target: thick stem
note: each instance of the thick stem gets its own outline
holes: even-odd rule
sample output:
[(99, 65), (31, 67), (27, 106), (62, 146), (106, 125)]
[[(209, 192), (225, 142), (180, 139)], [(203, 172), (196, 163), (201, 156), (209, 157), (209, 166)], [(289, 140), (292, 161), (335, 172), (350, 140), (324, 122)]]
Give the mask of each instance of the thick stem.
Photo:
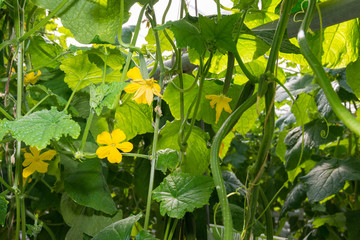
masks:
[(91, 108), (90, 112), (84, 131), (82, 138), (81, 144), (80, 146), (80, 150), (79, 150), (81, 155), (82, 155), (86, 144), (86, 142), (88, 135), (92, 122), (94, 115), (94, 110), (92, 109)]
[[(150, 216), (151, 206), (152, 194), (155, 172), (155, 170), (157, 158), (156, 154), (157, 146), (159, 132), (160, 116), (161, 118), (160, 114), (157, 110), (156, 112), (156, 116), (154, 128), (154, 132), (152, 149), (151, 166), (149, 186), (147, 200), (146, 214), (145, 218), (144, 229), (147, 230), (148, 228)], [(159, 84), (163, 90), (164, 81), (163, 83), (165, 70), (162, 58), (161, 46), (158, 31), (154, 29), (156, 26), (156, 19), (155, 14), (152, 10), (151, 13), (151, 18), (149, 19), (151, 23), (154, 32), (156, 43), (156, 53), (159, 61), (160, 71), (160, 77)], [(161, 107), (161, 98), (158, 98), (156, 109), (160, 109)]]
[(336, 93), (333, 89), (329, 80), (321, 64), (316, 57), (312, 52), (309, 46), (306, 38), (306, 34), (309, 26), (311, 22), (313, 12), (314, 12), (316, 4), (316, 0), (310, 0), (308, 10), (307, 8), (306, 14), (299, 31), (298, 36), (298, 40), (301, 52), (304, 56), (308, 62), (310, 66), (316, 75), (318, 83), (322, 89), (329, 103), (337, 117), (353, 132), (360, 136), (360, 122), (356, 120), (354, 116), (342, 105), (341, 101)]
[(244, 112), (256, 102), (256, 95), (253, 95), (248, 99), (228, 117), (219, 130), (215, 136), (213, 142), (211, 149), (210, 157), (211, 169), (215, 185), (218, 195), (222, 211), (224, 226), (225, 230), (224, 235), (224, 240), (232, 240), (233, 238), (232, 234), (233, 230), (232, 223), (231, 213), (224, 184), (220, 167), (219, 158), (219, 153), (220, 145), (223, 139), (230, 128), (241, 116)]

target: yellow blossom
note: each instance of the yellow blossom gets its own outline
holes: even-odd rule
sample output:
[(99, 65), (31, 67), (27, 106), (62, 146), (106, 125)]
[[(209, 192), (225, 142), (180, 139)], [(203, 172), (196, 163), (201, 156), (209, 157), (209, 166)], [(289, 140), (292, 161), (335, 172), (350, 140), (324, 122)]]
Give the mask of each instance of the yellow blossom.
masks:
[(229, 113), (232, 113), (232, 111), (229, 105), (229, 102), (233, 101), (231, 100), (233, 99), (229, 98), (222, 94), (218, 95), (205, 95), (206, 99), (210, 99), (211, 100), (210, 103), (211, 107), (214, 108), (216, 104), (215, 112), (216, 110), (216, 122), (214, 123), (217, 123), (223, 110), (224, 110)]
[(39, 76), (41, 76), (41, 72), (39, 69), (37, 73), (33, 72), (26, 74), (24, 78), (24, 84), (25, 86), (29, 84), (29, 83), (34, 84), (38, 81)]
[(123, 142), (126, 138), (126, 136), (123, 131), (119, 130), (121, 129), (116, 129), (110, 134), (109, 132), (105, 131), (98, 135), (97, 138), (97, 142), (99, 145), (101, 144), (106, 146), (101, 146), (97, 149), (96, 153), (99, 158), (102, 159), (107, 157), (109, 162), (112, 163), (120, 163), (122, 160), (122, 156), (118, 149), (124, 152), (130, 152), (133, 148), (133, 147), (132, 143), (128, 142)]
[(142, 103), (146, 104), (146, 103), (150, 106), (153, 100), (153, 96), (154, 94), (160, 97), (163, 97), (160, 93), (161, 89), (160, 87), (153, 78), (151, 79), (142, 79), (142, 77), (139, 68), (135, 67), (135, 68), (130, 69), (127, 74), (128, 77), (132, 79), (132, 82), (126, 87), (123, 89), (128, 93), (135, 93), (134, 97), (132, 99), (136, 101), (138, 103)]
[(21, 164), (25, 167), (23, 170), (23, 177), (26, 178), (36, 171), (40, 173), (46, 173), (48, 169), (48, 163), (44, 162), (50, 160), (56, 155), (56, 151), (54, 150), (49, 150), (41, 154), (39, 150), (35, 147), (31, 147), (29, 148), (31, 153), (27, 152), (26, 151), (24, 155), (25, 161)]

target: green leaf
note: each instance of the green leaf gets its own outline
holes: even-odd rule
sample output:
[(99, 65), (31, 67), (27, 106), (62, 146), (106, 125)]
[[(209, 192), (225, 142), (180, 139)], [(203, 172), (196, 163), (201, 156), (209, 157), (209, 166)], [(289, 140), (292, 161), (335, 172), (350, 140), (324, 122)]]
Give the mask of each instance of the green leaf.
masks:
[[(163, 31), (158, 31), (161, 48), (162, 51), (173, 51), (172, 45), (170, 43), (166, 37)], [(156, 51), (156, 45), (155, 36), (152, 28), (149, 28), (149, 30), (147, 36), (146, 35), (145, 40), (149, 43), (147, 43), (146, 47), (151, 50)], [(170, 31), (166, 31), (170, 38), (173, 39), (174, 39), (174, 34)]]
[[(304, 148), (303, 155), (301, 160), (304, 161), (308, 159), (310, 155), (312, 149), (316, 148), (321, 145), (328, 143), (337, 139), (337, 137), (342, 135), (342, 127), (334, 126), (327, 127), (326, 123), (324, 123), (320, 120), (314, 120), (304, 125)], [(284, 140), (287, 147), (285, 156), (286, 162), (286, 170), (293, 170), (297, 166), (300, 156), (301, 152), (302, 138), (302, 132), (301, 127), (297, 127), (291, 130)]]
[(102, 84), (96, 87), (97, 86), (91, 85), (90, 88), (90, 106), (94, 109), (98, 116), (99, 115), (100, 115), (103, 108), (104, 107), (111, 109), (115, 108), (119, 100), (121, 92), (128, 84), (129, 83), (123, 82), (112, 82), (109, 84)]
[(140, 212), (140, 214), (123, 219), (116, 222), (110, 225), (105, 228), (94, 237), (93, 240), (112, 240), (117, 239), (126, 240), (130, 240), (131, 234), (132, 229), (134, 224), (141, 218), (142, 214)]
[[(313, 91), (315, 86), (311, 84), (314, 78), (310, 75), (306, 75), (304, 76), (297, 76), (288, 78), (284, 85), (294, 97), (295, 97), (301, 93), (309, 93)], [(275, 100), (279, 102), (283, 101), (290, 98), (288, 94), (285, 89), (280, 86), (279, 86), (276, 92), (276, 96)]]
[(34, 36), (31, 40), (28, 49), (27, 47), (27, 52), (31, 57), (31, 61), (33, 68), (35, 68), (42, 67), (40, 68), (47, 67), (56, 68), (56, 67), (61, 64), (56, 60), (54, 60), (57, 56), (61, 54), (61, 48), (59, 45), (55, 44), (46, 43), (44, 39), (42, 37), (38, 36)]
[[(193, 127), (192, 132), (187, 142), (188, 146), (187, 149), (186, 154), (181, 165), (181, 171), (190, 173), (203, 175), (207, 171), (209, 164), (209, 150), (207, 147), (207, 142), (209, 138), (208, 134), (204, 132), (204, 131), (197, 127)], [(174, 121), (172, 122), (167, 122), (160, 132), (157, 147), (157, 149), (164, 149), (168, 148), (180, 151), (180, 148), (178, 144), (178, 135), (181, 123), (178, 121)], [(188, 124), (185, 129), (185, 134), (188, 129)]]
[(246, 10), (250, 8), (251, 8), (251, 7), (255, 2), (255, 0), (232, 0), (234, 3), (234, 8), (240, 9), (242, 10)]
[(346, 219), (345, 214), (344, 212), (338, 212), (340, 213), (336, 213), (333, 215), (327, 215), (318, 217), (312, 222), (313, 228), (318, 228), (326, 224), (330, 226), (333, 226), (339, 228), (344, 228), (346, 223)]
[(262, 6), (261, 10), (266, 10), (270, 12), (274, 12), (277, 6), (280, 4), (281, 0), (262, 0), (261, 2)]
[(135, 240), (158, 240), (158, 238), (156, 238), (145, 230), (142, 230), (136, 235)]
[(252, 29), (261, 25), (263, 25), (269, 22), (275, 21), (275, 20), (279, 18), (279, 15), (274, 13), (269, 12), (265, 10), (266, 11), (253, 9), (247, 13), (244, 23), (248, 28)]
[(103, 78), (102, 77), (102, 70), (96, 66), (96, 64), (89, 61), (87, 54), (79, 54), (74, 56), (67, 58), (63, 60), (61, 66), (60, 64), (60, 69), (64, 71), (66, 75), (64, 80), (73, 91), (76, 87), (78, 91), (79, 90), (87, 86), (91, 83), (95, 84), (102, 82)]
[(0, 225), (4, 226), (6, 218), (7, 211), (8, 207), (8, 203), (9, 203), (2, 194), (1, 196), (0, 194)]
[(161, 202), (160, 207), (160, 212), (163, 216), (166, 214), (170, 217), (179, 219), (183, 217), (186, 212), (192, 212), (195, 208), (199, 208), (208, 203), (209, 198), (211, 193), (214, 186), (213, 180), (209, 177), (197, 175), (196, 176), (186, 173), (173, 173), (168, 175), (164, 180), (157, 188), (153, 190), (153, 197), (156, 201)]
[[(300, 54), (300, 49), (292, 43), (290, 41), (286, 33), (285, 33), (282, 41), (280, 47), (280, 52), (287, 53)], [(263, 40), (270, 46), (272, 45), (273, 39), (275, 35), (275, 30), (264, 30), (258, 31), (254, 30), (253, 32), (260, 38)]]
[(10, 126), (11, 122), (10, 122), (6, 119), (0, 119), (0, 139), (2, 140), (5, 135), (10, 132)]
[[(360, 32), (359, 25), (356, 19), (351, 20), (325, 28), (322, 32), (318, 31), (313, 35), (309, 34), (309, 44), (312, 48), (312, 50), (317, 57), (319, 54), (320, 46), (320, 37), (322, 40), (321, 53), (322, 65), (328, 68), (345, 68), (348, 64), (357, 60), (359, 55), (358, 47), (360, 42)], [(347, 36), (351, 36), (351, 38), (345, 37)]]
[(309, 115), (311, 115), (311, 113), (316, 112), (316, 104), (314, 99), (312, 95), (304, 93), (303, 93), (298, 96), (296, 103), (293, 104), (291, 108), (291, 112), (293, 113), (296, 118), (297, 122), (299, 125), (303, 125), (307, 123), (311, 120)]
[(122, 104), (116, 108), (114, 129), (120, 129), (124, 132), (126, 136), (126, 140), (132, 139), (134, 137), (139, 134), (145, 134), (143, 133), (153, 132), (153, 128), (152, 123), (153, 121), (152, 108), (146, 104), (138, 104), (135, 102), (130, 100)]
[(166, 23), (163, 27), (170, 27), (171, 30), (174, 34), (176, 41), (176, 43), (177, 47), (181, 48), (188, 47), (194, 48), (201, 56), (203, 54), (206, 49), (206, 45), (204, 40), (200, 33), (199, 29), (189, 22), (183, 19), (182, 20), (176, 21), (171, 21)]
[(261, 112), (265, 107), (265, 102), (263, 98), (261, 100), (260, 98), (258, 105), (255, 104), (253, 105), (248, 109), (244, 112), (234, 127), (236, 131), (244, 136), (249, 131), (250, 131), (258, 118), (258, 111)]
[(253, 35), (244, 33), (245, 34), (240, 34), (236, 47), (238, 52), (239, 52), (242, 59), (244, 63), (250, 62), (262, 56), (269, 50), (270, 46), (260, 38)]
[(13, 122), (9, 122), (11, 130), (13, 137), (20, 141), (24, 141), (26, 145), (33, 146), (37, 147), (39, 150), (45, 148), (49, 144), (51, 139), (59, 140), (61, 136), (68, 135), (74, 138), (78, 137), (80, 133), (80, 126), (76, 122), (72, 120), (70, 116), (64, 112), (59, 112), (54, 107), (49, 110), (44, 110), (36, 112), (18, 119)]
[(307, 188), (307, 194), (309, 201), (314, 202), (320, 201), (336, 193), (341, 190), (344, 186), (346, 180), (353, 181), (360, 180), (360, 161), (355, 159), (344, 160), (334, 159), (324, 160), (320, 162), (305, 176), (300, 179), (306, 184)]
[[(210, 100), (205, 98), (206, 95), (218, 95), (222, 93), (223, 83), (219, 81), (209, 80), (205, 80), (203, 87), (203, 91), (197, 116), (197, 120), (202, 120), (207, 123), (215, 125), (216, 115), (215, 108), (211, 108), (210, 104)], [(177, 89), (173, 84), (169, 84), (165, 90), (162, 98), (166, 101), (170, 108), (170, 110), (175, 119), (180, 119), (180, 95)], [(196, 84), (191, 90), (184, 93), (184, 111), (187, 112), (197, 95), (198, 91), (198, 87)], [(237, 99), (238, 95), (241, 90), (241, 86), (236, 85), (232, 85), (228, 91), (227, 96), (233, 99)], [(194, 77), (183, 73), (183, 85), (185, 89), (190, 87), (194, 81)], [(223, 111), (217, 124), (218, 128), (223, 123), (230, 114), (224, 111)], [(237, 101), (233, 100), (229, 104), (231, 109), (235, 109), (236, 102)], [(179, 78), (177, 77), (172, 80), (175, 85), (179, 87)], [(194, 109), (192, 110), (189, 116), (192, 117)]]
[(90, 236), (94, 236), (98, 233), (104, 228), (113, 223), (119, 220), (121, 220), (123, 215), (121, 210), (119, 210), (113, 215), (108, 215), (98, 211), (93, 210), (92, 208), (88, 208), (75, 203), (65, 192), (62, 196), (60, 206), (62, 216), (66, 224), (71, 227), (66, 235), (66, 239), (74, 240), (82, 239), (83, 232), (84, 233)]
[(109, 189), (102, 171), (102, 167), (101, 160), (96, 158), (94, 159), (88, 159), (85, 161), (80, 163), (70, 174), (65, 177), (64, 184), (66, 193), (77, 203), (103, 212), (109, 214), (114, 214), (117, 210), (114, 202), (110, 194)]
[(227, 171), (223, 171), (222, 174), (223, 179), (227, 194), (237, 192), (243, 195), (244, 197), (246, 194), (245, 187), (236, 176), (233, 172)]
[(300, 183), (298, 183), (290, 192), (287, 196), (281, 210), (279, 218), (281, 219), (287, 212), (301, 207), (301, 203), (306, 200), (306, 187), (304, 184)]
[(286, 144), (285, 146), (284, 140), (288, 133), (289, 132), (285, 130), (285, 131), (280, 132), (278, 136), (278, 139), (275, 152), (276, 154), (281, 160), (284, 164), (286, 163), (285, 158), (286, 148)]
[(360, 66), (360, 57), (358, 60), (354, 62), (349, 64), (346, 68), (346, 74), (347, 82), (353, 91), (355, 95), (359, 98), (360, 98), (360, 76), (359, 72)]
[[(69, 1), (60, 11), (57, 16), (61, 18), (61, 22), (66, 28), (70, 29), (76, 40), (82, 43), (89, 43), (97, 36), (103, 41), (114, 43), (116, 34), (118, 33), (120, 22), (120, 6), (119, 1), (115, 0), (100, 1), (100, 0), (78, 0), (74, 1)], [(33, 3), (45, 9), (54, 10), (63, 0), (34, 0)], [(128, 19), (129, 16), (128, 11), (132, 5), (137, 1), (134, 0), (125, 1), (124, 22)]]
[(179, 161), (178, 151), (171, 149), (166, 148), (168, 149), (158, 150), (156, 153), (157, 159), (156, 164), (156, 168), (157, 170), (161, 170), (165, 175), (167, 170), (168, 169), (174, 169), (177, 165)]

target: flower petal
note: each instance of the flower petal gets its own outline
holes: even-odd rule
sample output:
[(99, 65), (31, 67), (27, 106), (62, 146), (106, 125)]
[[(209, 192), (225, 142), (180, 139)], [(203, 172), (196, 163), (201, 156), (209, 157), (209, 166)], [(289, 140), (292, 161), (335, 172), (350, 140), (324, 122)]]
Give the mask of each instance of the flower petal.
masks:
[(36, 161), (38, 162), (34, 162), (31, 166), (33, 166), (37, 172), (42, 173), (46, 173), (48, 169), (48, 166), (49, 164), (45, 162), (41, 161)]
[(39, 156), (40, 152), (36, 147), (32, 147), (30, 146), (29, 148), (31, 152), (34, 157), (35, 158)]
[(133, 147), (133, 144), (129, 142), (125, 142), (117, 144), (116, 143), (116, 148), (117, 148), (124, 152), (128, 152), (132, 151)]
[(102, 144), (111, 145), (112, 143), (112, 141), (110, 133), (106, 131), (103, 132), (97, 136), (97, 142), (98, 144)]
[(137, 79), (142, 79), (141, 73), (139, 68), (135, 67), (131, 69), (127, 72), (127, 77), (128, 77), (134, 80)]
[(36, 171), (35, 167), (31, 164), (32, 165), (27, 166), (29, 167), (24, 168), (22, 174), (24, 178), (26, 178)]
[(134, 100), (141, 97), (144, 93), (145, 95), (146, 88), (145, 86), (141, 86), (137, 91), (133, 97), (132, 99)]
[(115, 129), (111, 134), (112, 139), (112, 143), (119, 143), (125, 140), (126, 138), (126, 137), (125, 133), (121, 130), (119, 129)]
[(96, 155), (101, 159), (105, 158), (106, 157), (110, 154), (111, 150), (112, 149), (116, 147), (108, 146), (101, 146), (103, 147), (99, 147), (96, 152)]
[(130, 83), (129, 85), (124, 88), (124, 91), (128, 93), (133, 93), (137, 91), (141, 86), (140, 84), (134, 83)]
[(152, 105), (153, 97), (153, 92), (151, 88), (147, 87), (145, 93), (146, 101), (150, 107), (151, 103)]
[(120, 163), (122, 160), (122, 156), (120, 152), (115, 148), (112, 148), (110, 153), (107, 158), (109, 159), (107, 160), (111, 163)]
[(34, 156), (30, 153), (26, 152), (24, 155), (25, 160), (24, 160), (22, 164), (25, 168), (26, 167), (31, 164), (34, 160)]
[(155, 83), (153, 85), (153, 93), (158, 96), (161, 97), (163, 96), (160, 94), (161, 88), (159, 84)]
[(56, 151), (54, 150), (49, 150), (45, 152), (40, 155), (39, 158), (41, 160), (50, 160), (56, 155)]

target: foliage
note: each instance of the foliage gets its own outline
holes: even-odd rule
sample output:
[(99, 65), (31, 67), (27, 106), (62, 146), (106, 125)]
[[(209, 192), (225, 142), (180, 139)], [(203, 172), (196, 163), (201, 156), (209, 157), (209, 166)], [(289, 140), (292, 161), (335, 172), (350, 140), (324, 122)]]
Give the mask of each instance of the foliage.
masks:
[[(275, 235), (291, 239), (357, 239), (359, 235), (360, 207), (359, 190), (360, 174), (359, 121), (360, 73), (360, 27), (358, 18), (335, 24), (326, 17), (322, 19), (326, 28), (308, 30), (316, 4), (326, 13), (323, 3), (330, 5), (340, 1), (266, 0), (232, 0), (227, 8), (222, 1), (214, 1), (219, 11), (213, 16), (194, 13), (186, 0), (180, 6), (177, 20), (167, 21), (166, 14), (157, 10), (156, 1), (142, 0), (31, 0), (2, 0), (0, 4), (0, 77), (1, 81), (0, 126), (0, 225), (0, 239), (166, 239), (205, 239), (213, 237), (229, 240), (241, 235), (245, 240), (264, 234), (271, 240)], [(298, 39), (288, 37), (286, 31), (294, 27), (287, 22), (293, 13), (295, 21), (306, 12)], [(130, 16), (130, 8), (136, 4), (141, 7), (136, 26), (125, 25)], [(148, 32), (143, 45), (136, 44), (143, 19)], [(162, 23), (155, 21), (164, 14)]]

